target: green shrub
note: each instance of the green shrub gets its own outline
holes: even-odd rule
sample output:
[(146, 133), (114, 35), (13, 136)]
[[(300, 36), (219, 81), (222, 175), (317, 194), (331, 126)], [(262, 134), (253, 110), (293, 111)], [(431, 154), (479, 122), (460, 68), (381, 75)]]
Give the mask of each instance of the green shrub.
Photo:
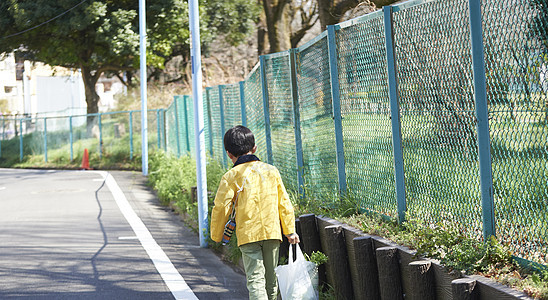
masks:
[(194, 161), (189, 156), (185, 156), (178, 158), (173, 155), (160, 151), (152, 154), (149, 159), (150, 163), (149, 165), (150, 171), (149, 181), (152, 187), (157, 191), (160, 201), (165, 204), (175, 201), (182, 210), (188, 212), (192, 206), (190, 198), (190, 193), (191, 187), (196, 185), (196, 170)]
[[(398, 224), (396, 219), (372, 212), (360, 213), (357, 199), (350, 191), (347, 197), (340, 198), (336, 195), (324, 195), (323, 200), (310, 197), (302, 198), (295, 192), (290, 190), (289, 194), (297, 215), (312, 213), (337, 219), (371, 234), (378, 235), (416, 250), (418, 255), (440, 260), (447, 267), (458, 272), (484, 275), (521, 290), (538, 299), (548, 299), (548, 272), (533, 272), (522, 270), (512, 258), (511, 253), (506, 246), (493, 238), (486, 242), (471, 237), (457, 224), (443, 220), (433, 223), (408, 213), (406, 223)], [(190, 203), (189, 188), (195, 184), (195, 162), (188, 157), (177, 158), (159, 151), (151, 157), (151, 170), (150, 181), (157, 190), (161, 200), (165, 203), (175, 200), (187, 211), (190, 217), (197, 220), (197, 205)], [(219, 162), (208, 158), (207, 167), (207, 181), (209, 193), (208, 215), (211, 215), (214, 196), (221, 178), (226, 171)], [(228, 260), (237, 263), (241, 256), (234, 237), (226, 247), (225, 255)], [(323, 299), (330, 299), (334, 297), (334, 291), (328, 287), (319, 297)], [(213, 249), (221, 246), (209, 240)]]

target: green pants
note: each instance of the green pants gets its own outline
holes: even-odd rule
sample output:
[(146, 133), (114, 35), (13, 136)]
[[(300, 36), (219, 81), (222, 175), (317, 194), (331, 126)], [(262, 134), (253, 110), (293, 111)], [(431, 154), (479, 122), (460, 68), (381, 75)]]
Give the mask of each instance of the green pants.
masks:
[(265, 240), (263, 241), (255, 242), (242, 245), (239, 247), (241, 251), (247, 280), (247, 287), (249, 291), (249, 300), (273, 300), (277, 299), (277, 292), (278, 288), (276, 276), (274, 269), (278, 263), (280, 240)]

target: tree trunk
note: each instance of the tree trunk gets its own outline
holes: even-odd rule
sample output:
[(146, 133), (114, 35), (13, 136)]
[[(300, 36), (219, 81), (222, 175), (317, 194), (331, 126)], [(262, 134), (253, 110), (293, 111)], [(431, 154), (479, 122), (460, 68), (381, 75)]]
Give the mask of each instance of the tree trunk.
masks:
[(268, 34), (268, 38), (270, 46), (269, 52), (272, 53), (283, 51), (291, 48), (290, 37), (291, 32), (290, 28), (290, 24), (287, 1), (285, 0), (263, 0), (264, 12), (265, 12)]
[(387, 5), (393, 4), (399, 0), (396, 0), (332, 0), (318, 0), (319, 17), (322, 31), (327, 29), (327, 25), (333, 25), (341, 22), (342, 19), (346, 12), (354, 8), (363, 2), (369, 3), (373, 3), (377, 9)]
[(130, 70), (124, 72), (126, 72), (126, 78), (127, 86), (129, 87), (133, 87), (134, 84), (133, 79), (134, 72)]
[(372, 3), (376, 5), (374, 6), (377, 7), (379, 9), (383, 7), (383, 6), (390, 5), (398, 1), (399, 0), (371, 0)]
[(334, 7), (334, 0), (318, 0), (318, 9), (321, 28), (322, 31), (326, 30), (327, 26), (328, 25), (332, 25), (338, 23), (338, 20), (340, 20), (340, 16), (338, 19), (333, 13)]
[[(87, 108), (87, 114), (93, 114), (98, 113), (98, 108), (99, 96), (95, 90), (95, 86), (100, 75), (99, 72), (92, 76), (90, 67), (82, 66), (81, 68), (82, 76), (84, 83), (85, 93)], [(95, 116), (87, 116), (87, 136), (90, 137), (92, 136), (93, 128), (96, 123), (97, 117)]]
[[(267, 36), (266, 23), (266, 17), (264, 9), (260, 14), (260, 15), (257, 21), (257, 52), (259, 56), (265, 54), (266, 52), (266, 45), (267, 41), (266, 40)], [(261, 0), (257, 0), (259, 4)]]

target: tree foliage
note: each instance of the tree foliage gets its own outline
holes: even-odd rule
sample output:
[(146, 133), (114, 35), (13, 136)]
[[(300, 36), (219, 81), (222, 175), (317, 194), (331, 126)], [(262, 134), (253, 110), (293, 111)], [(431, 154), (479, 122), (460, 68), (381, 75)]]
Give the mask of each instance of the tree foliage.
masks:
[(260, 12), (260, 7), (257, 2), (246, 0), (233, 0), (229, 1), (209, 0), (204, 0), (203, 5), (206, 10), (207, 24), (208, 31), (212, 31), (221, 34), (225, 35), (226, 40), (232, 45), (236, 45), (242, 42), (252, 33), (255, 28), (255, 22)]
[[(15, 51), (32, 59), (54, 65), (70, 68), (77, 68), (81, 71), (86, 91), (86, 100), (89, 114), (97, 112), (99, 98), (94, 88), (99, 76), (106, 72), (118, 73), (122, 71), (135, 71), (139, 66), (139, 38), (138, 1), (131, 0), (91, 0), (78, 2), (78, 0), (3, 0), (0, 5), (0, 53)], [(190, 47), (190, 37), (188, 22), (188, 6), (183, 0), (147, 0), (146, 4), (147, 30), (147, 65), (151, 68), (163, 68), (166, 62), (175, 56), (182, 55), (189, 57)], [(227, 33), (227, 39), (234, 44), (240, 42), (250, 30), (250, 20), (255, 20), (256, 8), (252, 5), (246, 5), (245, 0), (207, 0), (200, 9), (202, 42), (206, 45), (219, 33)], [(220, 22), (229, 13), (233, 14), (231, 20)]]

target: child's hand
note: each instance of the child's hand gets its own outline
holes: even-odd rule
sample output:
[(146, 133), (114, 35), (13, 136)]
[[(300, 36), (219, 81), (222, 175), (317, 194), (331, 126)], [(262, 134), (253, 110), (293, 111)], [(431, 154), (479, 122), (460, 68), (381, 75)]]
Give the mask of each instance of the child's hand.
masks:
[(286, 235), (286, 236), (290, 244), (295, 244), (300, 242), (299, 236), (295, 233), (288, 235)]

